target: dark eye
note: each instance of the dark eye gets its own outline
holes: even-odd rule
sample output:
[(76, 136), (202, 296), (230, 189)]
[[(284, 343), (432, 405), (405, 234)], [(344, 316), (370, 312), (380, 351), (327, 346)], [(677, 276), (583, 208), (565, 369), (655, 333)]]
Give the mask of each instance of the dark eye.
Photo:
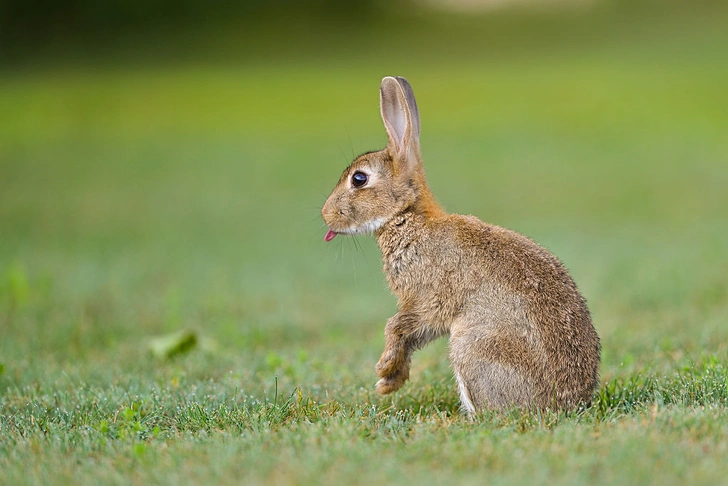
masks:
[(364, 186), (368, 181), (369, 176), (362, 172), (358, 171), (353, 174), (351, 178), (352, 184), (353, 186), (358, 188)]

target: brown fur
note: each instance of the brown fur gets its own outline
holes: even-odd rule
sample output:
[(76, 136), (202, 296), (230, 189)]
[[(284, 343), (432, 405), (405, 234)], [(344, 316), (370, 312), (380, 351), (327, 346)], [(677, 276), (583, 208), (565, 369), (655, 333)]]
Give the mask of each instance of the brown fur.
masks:
[[(450, 359), (459, 384), (463, 406), (470, 414), (480, 410), (516, 407), (567, 410), (589, 403), (599, 380), (600, 344), (585, 301), (561, 262), (548, 251), (518, 233), (483, 222), (474, 217), (445, 213), (428, 188), (420, 159), (419, 136), (420, 129), (419, 114), (412, 89), (406, 79), (387, 77), (382, 80), (380, 107), (389, 142), (385, 149), (360, 156), (348, 167), (322, 209), (323, 218), (332, 232), (352, 234), (374, 233), (382, 253), (383, 265), (389, 286), (398, 299), (399, 311), (388, 321), (385, 330), (385, 349), (377, 365), (377, 391), (386, 394), (399, 389), (408, 378), (412, 353), (437, 337), (450, 334)], [(352, 186), (352, 175), (359, 170), (369, 176), (367, 184), (359, 188)]]

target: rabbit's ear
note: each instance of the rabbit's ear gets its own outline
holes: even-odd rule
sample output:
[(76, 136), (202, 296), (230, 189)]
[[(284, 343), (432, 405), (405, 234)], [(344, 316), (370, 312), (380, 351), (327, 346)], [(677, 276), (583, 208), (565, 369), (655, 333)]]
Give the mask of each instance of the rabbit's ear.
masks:
[(419, 143), (420, 131), (420, 118), (417, 104), (412, 87), (406, 78), (398, 76), (396, 78), (404, 93), (408, 108), (409, 108), (413, 140)]
[(400, 156), (407, 155), (413, 148), (415, 153), (419, 153), (419, 136), (420, 128), (419, 113), (412, 89), (406, 79), (401, 77), (385, 77), (382, 81), (380, 89), (380, 106), (381, 114), (389, 140), (389, 144), (395, 153)]

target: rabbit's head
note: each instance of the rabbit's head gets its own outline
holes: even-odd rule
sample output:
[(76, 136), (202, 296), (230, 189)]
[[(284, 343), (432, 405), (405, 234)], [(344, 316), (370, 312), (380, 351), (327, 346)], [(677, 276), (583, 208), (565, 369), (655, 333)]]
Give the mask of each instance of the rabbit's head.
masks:
[(419, 114), (412, 88), (404, 77), (384, 77), (380, 89), (380, 110), (388, 138), (388, 144), (383, 150), (366, 153), (356, 158), (344, 171), (338, 183), (322, 208), (322, 216), (329, 229), (325, 239), (329, 241), (339, 234), (370, 234), (375, 232), (396, 215), (406, 209), (426, 201), (425, 207), (429, 207), (431, 196), (427, 188), (420, 159), (420, 125)]

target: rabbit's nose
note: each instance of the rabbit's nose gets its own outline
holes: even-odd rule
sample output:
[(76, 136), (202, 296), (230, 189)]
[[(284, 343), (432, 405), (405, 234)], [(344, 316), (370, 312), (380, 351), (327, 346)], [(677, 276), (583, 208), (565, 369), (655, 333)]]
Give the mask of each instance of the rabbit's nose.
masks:
[(323, 220), (329, 225), (331, 219), (337, 212), (333, 206), (331, 199), (327, 200), (322, 208), (321, 212)]

